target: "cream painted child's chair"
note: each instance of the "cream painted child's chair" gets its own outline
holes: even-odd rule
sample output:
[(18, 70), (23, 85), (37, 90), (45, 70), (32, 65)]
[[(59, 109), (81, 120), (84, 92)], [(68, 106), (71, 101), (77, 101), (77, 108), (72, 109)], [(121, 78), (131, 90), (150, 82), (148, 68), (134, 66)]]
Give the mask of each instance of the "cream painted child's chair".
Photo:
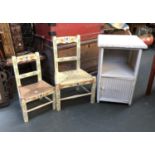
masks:
[[(89, 74), (85, 71), (80, 68), (80, 36), (78, 35), (76, 36), (57, 37), (53, 37), (53, 46), (54, 54), (55, 72), (55, 76), (56, 94), (56, 107), (57, 111), (60, 111), (61, 109), (61, 101), (80, 97), (84, 96), (91, 95), (91, 103), (95, 103), (96, 82), (96, 77), (93, 76)], [(70, 43), (76, 43), (76, 56), (66, 57), (58, 57), (58, 44), (67, 44)], [(86, 91), (86, 93), (77, 95), (74, 95), (69, 97), (61, 98), (61, 89), (72, 87), (74, 87), (75, 86), (80, 87), (80, 85), (82, 89)], [(60, 62), (67, 62), (70, 61), (76, 61), (76, 69), (62, 72), (59, 72), (59, 68), (58, 66)], [(91, 91), (87, 90), (89, 89), (83, 86), (88, 84), (92, 84)]]
[[(34, 52), (36, 53), (21, 56), (15, 57), (17, 56), (13, 56), (12, 59), (13, 65), (16, 81), (18, 92), (20, 103), (23, 115), (24, 122), (28, 122), (28, 113), (43, 107), (47, 105), (52, 104), (53, 105), (53, 109), (55, 109), (55, 92), (54, 87), (42, 80), (41, 69), (39, 53), (38, 52)], [(36, 71), (34, 71), (22, 74), (19, 74), (19, 70), (18, 65), (19, 64), (25, 61), (36, 61)], [(26, 77), (36, 76), (37, 74), (38, 82), (36, 83), (31, 84), (24, 86), (22, 86), (21, 81), (21, 79), (28, 78)], [(30, 109), (27, 108), (27, 103), (38, 99), (43, 99), (41, 98), (45, 98), (48, 102), (42, 104), (38, 106), (36, 106)], [(52, 94), (53, 98), (53, 100), (48, 97), (48, 96)]]

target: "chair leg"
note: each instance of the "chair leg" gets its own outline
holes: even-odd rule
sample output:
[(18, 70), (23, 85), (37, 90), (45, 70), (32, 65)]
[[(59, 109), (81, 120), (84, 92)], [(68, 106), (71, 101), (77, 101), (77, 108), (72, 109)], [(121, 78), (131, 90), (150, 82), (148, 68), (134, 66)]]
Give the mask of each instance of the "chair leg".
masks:
[(26, 102), (22, 101), (21, 104), (22, 111), (24, 122), (28, 122), (29, 120), (28, 119), (28, 115)]
[(95, 103), (95, 99), (96, 89), (96, 78), (95, 76), (92, 84), (91, 93), (91, 104), (94, 104)]
[(80, 90), (80, 86), (78, 84), (76, 87), (76, 91), (79, 92)]
[(52, 105), (54, 111), (56, 108), (56, 97), (55, 93), (51, 96), (53, 96), (53, 104)]
[(56, 85), (56, 109), (57, 111), (61, 111), (61, 102), (60, 98), (61, 94), (60, 93), (60, 89), (58, 85)]

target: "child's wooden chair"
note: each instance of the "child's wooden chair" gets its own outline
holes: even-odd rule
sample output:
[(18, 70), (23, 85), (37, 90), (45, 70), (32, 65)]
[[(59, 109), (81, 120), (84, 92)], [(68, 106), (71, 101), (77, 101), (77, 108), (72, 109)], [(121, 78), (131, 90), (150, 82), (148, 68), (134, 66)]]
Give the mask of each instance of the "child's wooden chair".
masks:
[[(41, 69), (39, 53), (37, 52), (31, 54), (15, 57), (17, 56), (13, 56), (12, 59), (13, 65), (16, 81), (20, 103), (23, 115), (24, 122), (28, 122), (28, 113), (53, 103), (53, 109), (55, 109), (55, 92), (54, 87), (50, 85), (44, 81), (42, 79)], [(33, 61), (31, 60), (36, 61), (36, 71), (28, 72), (29, 73), (20, 74), (19, 71), (18, 64), (19, 64), (24, 61), (31, 61), (29, 62)], [(48, 102), (38, 106), (34, 107), (30, 109), (27, 108), (27, 103), (38, 99), (43, 99), (41, 98), (45, 98)], [(38, 82), (36, 83), (31, 84), (24, 86), (22, 86), (21, 81), (21, 79), (28, 78), (26, 77), (36, 76), (37, 74)], [(46, 96), (53, 94), (53, 100)]]
[[(96, 82), (96, 77), (93, 76), (89, 74), (80, 68), (80, 36), (78, 35), (76, 36), (57, 37), (54, 36), (53, 39), (54, 58), (55, 68), (55, 76), (56, 94), (56, 107), (57, 111), (60, 111), (61, 109), (61, 101), (80, 97), (84, 96), (91, 95), (91, 103), (95, 103)], [(77, 48), (76, 52), (76, 56), (66, 57), (58, 57), (58, 44), (67, 44), (69, 43), (76, 43), (76, 48)], [(86, 92), (87, 93), (76, 95), (71, 96), (69, 97), (61, 98), (61, 89), (66, 88), (73, 87), (75, 86), (83, 88)], [(69, 61), (76, 61), (76, 69), (62, 72), (59, 72), (59, 66), (58, 68), (59, 62), (67, 62)], [(88, 84), (92, 84), (91, 91), (90, 91), (85, 87), (82, 85), (86, 85)]]

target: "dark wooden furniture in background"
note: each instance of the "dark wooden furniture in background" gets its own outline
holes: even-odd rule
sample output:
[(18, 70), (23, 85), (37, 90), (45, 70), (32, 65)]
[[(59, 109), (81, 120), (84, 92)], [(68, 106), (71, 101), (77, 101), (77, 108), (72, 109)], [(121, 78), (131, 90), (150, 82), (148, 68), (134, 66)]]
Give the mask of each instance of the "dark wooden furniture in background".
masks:
[(2, 32), (0, 30), (0, 59), (4, 59), (4, 52), (2, 40)]
[[(9, 58), (14, 55), (17, 55), (22, 52), (26, 49), (27, 50), (26, 46), (25, 48), (25, 43), (23, 39), (23, 36), (25, 39), (25, 35), (30, 32), (26, 31), (26, 32), (24, 31), (23, 33), (23, 25), (27, 25), (28, 24), (12, 23), (1, 23), (0, 26), (1, 38), (3, 47), (3, 51), (5, 58)], [(30, 40), (29, 37), (28, 40)], [(24, 36), (23, 34), (24, 32)], [(31, 41), (32, 43), (32, 40)]]
[[(97, 70), (98, 53), (97, 40), (97, 35), (101, 33), (102, 29), (104, 24), (102, 23), (36, 23), (35, 25), (34, 23), (35, 34), (42, 37), (45, 46), (49, 46), (48, 50), (44, 49), (43, 53), (47, 54), (46, 50), (47, 51), (50, 50), (48, 53), (48, 55), (50, 51), (53, 55), (52, 44), (52, 37), (55, 36), (59, 37), (62, 36), (73, 36), (80, 35), (81, 39), (81, 68), (89, 72), (96, 72)], [(61, 45), (59, 47), (61, 46), (60, 53), (61, 56), (65, 56), (70, 55), (74, 52), (76, 47), (72, 44), (73, 45), (68, 45), (68, 47), (67, 48)], [(71, 69), (74, 64), (75, 63), (72, 63), (64, 62), (60, 64), (60, 69), (64, 70), (67, 69)], [(48, 58), (49, 62), (46, 62), (52, 66), (51, 62), (53, 62), (53, 59), (49, 60), (51, 56), (48, 56)]]
[(24, 44), (25, 50), (31, 50), (33, 46), (34, 38), (34, 26), (33, 25), (35, 24), (29, 23), (21, 23), (20, 26), (21, 26), (22, 36)]
[(9, 24), (11, 34), (12, 38), (15, 51), (15, 53), (18, 53), (24, 51), (24, 45), (22, 36), (21, 25), (16, 23), (12, 24), (13, 23)]
[(0, 71), (0, 107), (6, 105), (8, 101), (8, 99), (7, 95), (8, 95), (5, 89), (4, 85), (4, 81), (5, 79), (3, 78), (6, 78), (2, 76), (6, 74), (5, 73)]
[(4, 53), (5, 53), (5, 57), (12, 57), (10, 56), (15, 55), (15, 52), (13, 43), (11, 33), (9, 24), (3, 23), (1, 25), (0, 23), (0, 28), (2, 41)]
[(150, 74), (148, 83), (146, 91), (146, 95), (150, 95), (152, 90), (153, 83), (155, 76), (155, 54), (153, 60)]
[(10, 83), (11, 85), (10, 80), (13, 81), (10, 79), (10, 75), (8, 69), (7, 71), (5, 67), (5, 63), (3, 59), (4, 58), (0, 58), (0, 107), (3, 107), (9, 105), (9, 98), (11, 98), (10, 92), (11, 88)]

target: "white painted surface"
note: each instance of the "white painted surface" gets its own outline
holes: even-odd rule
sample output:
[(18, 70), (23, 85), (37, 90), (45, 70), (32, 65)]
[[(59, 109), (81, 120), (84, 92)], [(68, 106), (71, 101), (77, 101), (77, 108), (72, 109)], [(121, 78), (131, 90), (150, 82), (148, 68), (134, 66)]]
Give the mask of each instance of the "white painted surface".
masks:
[(130, 79), (134, 79), (134, 70), (128, 65), (124, 63), (109, 63), (107, 62), (103, 64), (102, 71), (102, 76), (107, 77), (116, 77), (116, 78), (118, 77)]
[(110, 100), (108, 101), (115, 101), (115, 100), (117, 101), (128, 103), (130, 99), (131, 94), (133, 87), (133, 82), (134, 80), (121, 79), (113, 78), (107, 78), (103, 77), (104, 78), (101, 78), (100, 95), (102, 99), (105, 98)]
[[(131, 104), (134, 91), (140, 63), (142, 51), (141, 49), (146, 49), (147, 47), (143, 42), (143, 41), (136, 36), (126, 35), (99, 35), (98, 38), (98, 45), (100, 48), (98, 71), (98, 73), (97, 102), (103, 101), (116, 102), (122, 103)], [(130, 53), (133, 52), (131, 57)]]
[(99, 35), (98, 38), (98, 47), (104, 47), (109, 48), (107, 47), (113, 48), (111, 47), (118, 48), (130, 48), (135, 49), (133, 48), (138, 49), (146, 49), (147, 47), (147, 46), (140, 38), (135, 35)]

